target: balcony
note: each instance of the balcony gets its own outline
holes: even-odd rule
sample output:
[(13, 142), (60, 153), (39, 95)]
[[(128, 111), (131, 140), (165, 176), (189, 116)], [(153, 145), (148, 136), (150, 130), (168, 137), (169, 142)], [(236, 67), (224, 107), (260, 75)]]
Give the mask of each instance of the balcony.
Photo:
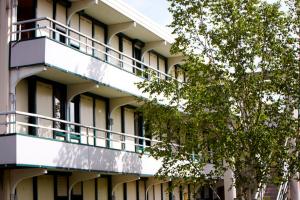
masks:
[(0, 113), (0, 119), (6, 119), (0, 122), (0, 129), (3, 134), (0, 138), (0, 165), (10, 165), (57, 168), (91, 170), (115, 173), (126, 173), (144, 175), (154, 175), (161, 166), (161, 162), (144, 153), (146, 147), (160, 141), (142, 137), (138, 137), (133, 134), (116, 132), (62, 120), (25, 112), (14, 111), (8, 112)]
[(174, 79), (170, 75), (158, 70), (154, 67), (144, 63), (123, 53), (116, 50), (109, 46), (81, 33), (50, 18), (45, 17), (36, 19), (21, 21), (14, 24), (16, 31), (11, 34), (15, 40), (11, 42), (11, 56), (10, 67), (31, 67), (37, 65), (45, 65), (60, 71), (74, 74), (87, 79), (93, 80), (100, 84), (117, 89), (136, 96), (148, 97), (137, 88), (136, 83), (140, 82), (151, 77), (155, 77), (161, 79)]

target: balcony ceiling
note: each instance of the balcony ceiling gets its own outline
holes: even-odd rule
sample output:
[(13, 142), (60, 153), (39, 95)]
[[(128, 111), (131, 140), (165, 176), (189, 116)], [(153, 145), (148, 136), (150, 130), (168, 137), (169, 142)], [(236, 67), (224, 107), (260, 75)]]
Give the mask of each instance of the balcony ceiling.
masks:
[[(57, 69), (52, 68), (48, 67), (47, 70), (40, 73), (37, 75), (40, 77), (58, 82), (62, 84), (68, 85), (69, 84), (79, 84), (83, 83), (94, 82), (92, 81), (87, 79), (79, 76), (75, 76), (74, 74), (62, 71)], [(98, 87), (89, 91), (91, 92), (104, 97), (111, 98), (115, 98), (120, 97), (129, 96), (129, 94), (114, 88), (99, 84), (98, 83)], [(96, 81), (95, 84), (97, 84)]]

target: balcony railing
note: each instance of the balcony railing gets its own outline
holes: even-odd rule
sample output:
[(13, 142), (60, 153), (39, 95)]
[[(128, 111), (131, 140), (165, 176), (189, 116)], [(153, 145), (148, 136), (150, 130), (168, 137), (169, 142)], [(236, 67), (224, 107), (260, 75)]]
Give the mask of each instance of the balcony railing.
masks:
[(34, 137), (50, 139), (72, 143), (75, 143), (93, 146), (127, 151), (141, 153), (144, 151), (147, 146), (153, 145), (159, 142), (158, 140), (151, 139), (144, 137), (140, 137), (133, 134), (123, 133), (104, 129), (80, 124), (36, 114), (17, 111), (13, 111), (9, 112), (0, 112), (0, 130), (4, 130), (5, 134), (19, 134), (30, 135)]
[(46, 17), (33, 19), (21, 21), (14, 23), (15, 28), (13, 29), (17, 31), (12, 32), (12, 39), (17, 41), (26, 39), (30, 39), (36, 37), (45, 37), (53, 39), (57, 41), (94, 57), (110, 64), (126, 71), (134, 74), (140, 77), (147, 79), (151, 77), (155, 76), (160, 79), (172, 79), (176, 80), (175, 78), (157, 69), (156, 68), (127, 55), (99, 41), (65, 25), (50, 18)]

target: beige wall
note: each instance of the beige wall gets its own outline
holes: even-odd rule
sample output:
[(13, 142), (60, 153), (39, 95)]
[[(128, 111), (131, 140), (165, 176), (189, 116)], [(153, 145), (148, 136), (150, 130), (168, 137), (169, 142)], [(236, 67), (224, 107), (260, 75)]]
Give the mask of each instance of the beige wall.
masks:
[(154, 200), (154, 188), (155, 187), (151, 186), (148, 191), (148, 200)]
[(68, 187), (67, 183), (68, 179), (67, 181), (68, 177), (66, 176), (57, 176), (57, 196), (67, 196), (68, 194)]
[(66, 7), (65, 7), (62, 5), (58, 3), (56, 5), (56, 21), (57, 21), (63, 24), (66, 24)]
[(157, 58), (156, 54), (155, 54), (151, 52), (150, 53), (150, 66), (154, 68), (155, 69), (157, 69), (158, 65), (157, 64)]
[[(37, 3), (37, 9), (36, 16), (39, 17), (48, 17), (52, 18), (53, 17), (52, 12), (53, 12), (52, 5), (52, 1), (50, 0), (38, 0)], [(49, 30), (43, 29), (40, 30), (36, 32), (37, 36), (41, 36), (40, 35), (49, 37), (50, 35), (50, 34)], [(38, 24), (40, 27), (45, 26), (50, 26), (50, 23), (47, 21), (40, 21), (42, 22), (38, 22)]]
[[(113, 51), (111, 51), (108, 53), (114, 57), (115, 58), (110, 57), (108, 58), (110, 62), (111, 63), (117, 66), (120, 66), (120, 64), (119, 60), (115, 59), (118, 58), (119, 58), (119, 54)], [(119, 40), (118, 36), (114, 35), (111, 39), (110, 44), (110, 46), (114, 49), (118, 51), (119, 49)]]
[(155, 184), (157, 185), (154, 185), (155, 196), (155, 200), (160, 200), (161, 198), (161, 185), (159, 184)]
[(53, 176), (43, 175), (44, 176), (39, 176), (37, 179), (37, 183), (38, 187), (37, 191), (38, 195), (38, 200), (54, 200), (54, 187)]
[(131, 58), (132, 58), (133, 56), (132, 47), (133, 49), (132, 44), (132, 42), (124, 38), (123, 39), (123, 53), (126, 55), (130, 57), (130, 58), (124, 57), (123, 58), (124, 64), (123, 62), (123, 67), (126, 71), (131, 72), (133, 72), (133, 68), (132, 66), (133, 62)]
[[(96, 119), (95, 120), (96, 126), (97, 128), (106, 129), (106, 106), (105, 101), (97, 99), (95, 101), (95, 115)], [(100, 138), (97, 138), (96, 140), (96, 144), (97, 146), (101, 146), (105, 147), (106, 143), (106, 140), (104, 139), (99, 139), (102, 138), (106, 138), (106, 133), (102, 131), (96, 131), (96, 136)]]
[[(121, 132), (121, 109), (120, 107), (116, 109), (112, 112), (113, 123), (112, 130), (117, 132)], [(112, 148), (119, 149), (121, 149), (121, 143), (119, 142), (118, 141), (120, 141), (121, 137), (118, 135), (112, 135), (112, 138), (116, 140), (119, 140), (115, 142), (111, 142)]]
[(132, 182), (128, 182), (127, 185), (127, 200), (134, 200), (138, 199), (136, 197), (136, 182), (134, 181)]
[(17, 197), (18, 200), (33, 200), (33, 187), (32, 178), (27, 178), (29, 179), (26, 179), (20, 182), (17, 187), (16, 191)]
[[(37, 81), (37, 85), (36, 102), (36, 108), (37, 114), (43, 115), (48, 117), (52, 117), (53, 115), (53, 90), (52, 85), (51, 85)], [(38, 131), (38, 135), (43, 137), (52, 138), (52, 130), (43, 129), (39, 129)], [(43, 119), (40, 119), (39, 121), (39, 125), (41, 125), (45, 127), (52, 127), (52, 121)]]
[[(134, 135), (134, 110), (132, 109), (126, 108), (124, 109), (125, 125), (125, 133), (130, 135)], [(135, 151), (135, 140), (136, 139), (127, 137), (126, 140), (126, 144), (125, 149), (129, 151)]]
[[(25, 80), (20, 81), (17, 86), (16, 89), (16, 110), (19, 111), (28, 112), (28, 84), (26, 79), (23, 79)], [(27, 126), (17, 125), (16, 129), (17, 133), (19, 133), (28, 134), (28, 130)], [(27, 122), (28, 121), (27, 117), (19, 115), (17, 117), (17, 121), (23, 122)]]
[(82, 195), (82, 182), (78, 182), (80, 183), (75, 184), (72, 190), (72, 194), (77, 195)]
[(173, 200), (180, 200), (180, 192), (178, 187), (175, 187), (173, 191), (173, 196), (176, 198)]
[(139, 187), (139, 200), (145, 200), (145, 182), (143, 181), (138, 181)]
[(119, 184), (121, 185), (118, 185), (115, 191), (115, 200), (123, 200), (123, 193), (124, 195), (123, 188), (123, 184)]
[[(159, 58), (159, 64), (158, 62), (159, 66), (159, 70), (163, 73), (165, 73), (165, 60), (161, 58)], [(165, 76), (162, 74), (160, 74), (160, 78), (165, 79)]]
[[(105, 43), (105, 32), (103, 28), (97, 25), (95, 25), (94, 30), (94, 39), (102, 43)], [(105, 47), (99, 44), (95, 43), (94, 44), (94, 48), (95, 46), (96, 50), (100, 50), (94, 52), (94, 56), (103, 60), (105, 59)]]
[[(73, 29), (77, 30), (75, 31), (80, 31), (79, 28), (79, 16), (78, 14), (74, 14), (71, 19), (70, 23), (70, 27)], [(70, 36), (75, 39), (78, 40), (79, 40), (79, 36), (78, 34), (74, 32), (70, 32)], [(80, 46), (79, 42), (74, 40), (70, 40), (70, 44), (71, 44), (78, 47)]]
[(169, 183), (163, 183), (163, 199), (166, 199), (167, 200), (169, 197), (168, 184)]
[(150, 63), (150, 52), (146, 52), (143, 58), (143, 62), (147, 64), (148, 66)]
[[(80, 16), (80, 32), (90, 37), (92, 37), (92, 21), (82, 16)], [(92, 48), (88, 47), (85, 45), (81, 44), (80, 46), (80, 50), (89, 54), (92, 54)], [(84, 43), (86, 43), (90, 46), (92, 46), (92, 41), (90, 40), (86, 41), (86, 38), (82, 37), (80, 37), (80, 41)]]
[(84, 181), (83, 184), (83, 200), (95, 200), (95, 181), (93, 178), (92, 180)]
[[(93, 98), (85, 95), (80, 95), (80, 123), (87, 126), (93, 126)], [(88, 144), (94, 144), (94, 140), (93, 136), (94, 134), (93, 130), (89, 129), (88, 131), (86, 128), (81, 128), (81, 134), (82, 134), (81, 138), (81, 142), (85, 144), (88, 142)]]
[(98, 178), (98, 200), (108, 200), (108, 196), (107, 179), (105, 178)]

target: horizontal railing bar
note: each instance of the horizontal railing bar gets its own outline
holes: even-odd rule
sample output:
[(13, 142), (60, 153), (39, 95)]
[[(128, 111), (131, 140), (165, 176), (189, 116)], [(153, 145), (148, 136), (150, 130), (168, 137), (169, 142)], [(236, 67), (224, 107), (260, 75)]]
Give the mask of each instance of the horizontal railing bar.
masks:
[[(61, 26), (69, 31), (73, 31), (72, 32), (77, 34), (82, 37), (84, 37), (88, 39), (92, 42), (94, 42), (115, 52), (122, 56), (127, 58), (148, 68), (166, 77), (176, 80), (181, 83), (182, 82), (167, 74), (158, 70), (151, 66), (125, 54), (109, 46), (82, 33), (78, 31), (59, 22), (47, 17), (40, 17), (42, 18), (38, 18), (29, 20), (20, 21), (13, 24), (16, 25), (20, 25), (26, 23), (35, 22), (43, 20), (47, 20), (60, 26)], [(64, 36), (72, 39), (73, 40), (77, 40), (75, 39), (70, 37), (52, 28), (48, 27), (48, 28), (52, 30), (52, 31), (59, 32), (59, 34), (64, 35)], [(15, 31), (16, 33), (19, 31)], [(83, 45), (87, 45), (89, 44), (85, 44)], [(141, 69), (139, 68), (138, 68), (139, 70)]]
[[(104, 129), (90, 126), (83, 125), (78, 123), (75, 123), (64, 120), (53, 118), (41, 115), (40, 114), (28, 113), (20, 111), (12, 111), (8, 112), (0, 112), (0, 115), (12, 115), (12, 114), (25, 116), (28, 117), (33, 117), (45, 120), (47, 120), (55, 122), (60, 122), (65, 124), (69, 126), (75, 126), (86, 129), (98, 131), (104, 133), (108, 133), (113, 134), (119, 136), (123, 136), (139, 140), (141, 140), (153, 142), (160, 142), (160, 141), (147, 138), (129, 134)], [(38, 128), (38, 127), (56, 131), (63, 132), (71, 134), (76, 134), (80, 135), (80, 133), (78, 133), (66, 130), (53, 128), (51, 127), (44, 127), (39, 125), (26, 123), (24, 122), (20, 122), (18, 121), (19, 124), (27, 125), (27, 126), (31, 125)], [(7, 122), (10, 123), (14, 123), (12, 122)]]
[(40, 129), (52, 130), (51, 131), (63, 132), (67, 134), (75, 135), (79, 136), (84, 137), (88, 140), (89, 138), (96, 139), (101, 139), (105, 140), (119, 143), (123, 143), (126, 144), (126, 140), (124, 141), (112, 138), (99, 137), (94, 135), (89, 135), (75, 132), (71, 132), (64, 130), (51, 127), (48, 127), (35, 124), (31, 124), (24, 122), (17, 122), (15, 123), (23, 126), (34, 127)]
[[(109, 57), (114, 59), (116, 61), (133, 68), (138, 71), (140, 71), (144, 73), (148, 73), (150, 72), (146, 72), (146, 70), (137, 66), (127, 62), (120, 58), (116, 57), (109, 53), (98, 49), (97, 48), (90, 45), (72, 37), (59, 31), (48, 26), (44, 26), (42, 27), (34, 28), (18, 31), (13, 32), (14, 34), (36, 30), (47, 29), (51, 31), (59, 34), (62, 35), (70, 40), (75, 41), (85, 46), (85, 47), (89, 47), (91, 50), (95, 50), (99, 52), (100, 53), (104, 54)], [(152, 67), (140, 61), (135, 61), (138, 62), (145, 67), (150, 69), (151, 70), (155, 71), (155, 73), (158, 73), (162, 75), (160, 76), (164, 76), (175, 80), (177, 80), (171, 76)], [(126, 56), (127, 58), (132, 60), (133, 58)], [(114, 53), (118, 53), (119, 55), (119, 51)], [(121, 68), (120, 66), (119, 68)]]

